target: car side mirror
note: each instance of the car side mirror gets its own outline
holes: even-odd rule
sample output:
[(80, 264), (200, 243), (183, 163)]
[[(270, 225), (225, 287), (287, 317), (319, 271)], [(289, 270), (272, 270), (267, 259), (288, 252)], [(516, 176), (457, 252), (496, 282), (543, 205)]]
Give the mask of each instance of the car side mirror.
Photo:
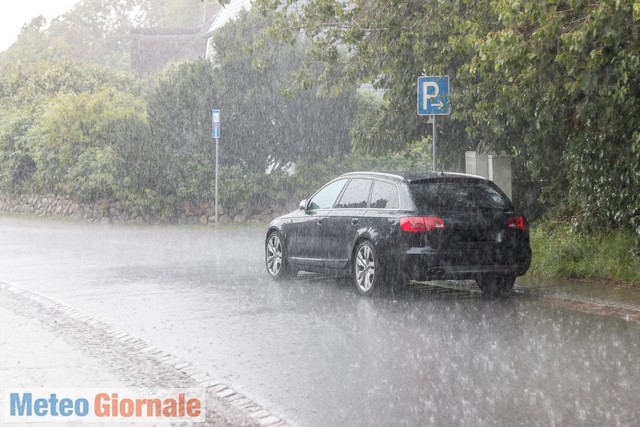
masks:
[(300, 210), (307, 210), (307, 199), (305, 199), (301, 201), (299, 207)]

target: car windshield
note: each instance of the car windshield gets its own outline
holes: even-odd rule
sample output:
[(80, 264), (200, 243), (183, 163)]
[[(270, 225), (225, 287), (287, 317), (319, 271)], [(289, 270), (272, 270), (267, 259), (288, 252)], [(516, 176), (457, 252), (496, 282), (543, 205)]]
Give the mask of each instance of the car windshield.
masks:
[(446, 212), (473, 211), (490, 209), (507, 210), (512, 209), (510, 201), (500, 191), (484, 182), (473, 180), (468, 181), (460, 180), (440, 180), (438, 181), (422, 181), (411, 183), (411, 189), (416, 206), (421, 211)]

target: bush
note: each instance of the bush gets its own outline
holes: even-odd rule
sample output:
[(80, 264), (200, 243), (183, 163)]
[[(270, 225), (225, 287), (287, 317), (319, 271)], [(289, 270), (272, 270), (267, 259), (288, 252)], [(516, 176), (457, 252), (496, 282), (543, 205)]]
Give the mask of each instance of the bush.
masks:
[(88, 149), (80, 155), (75, 165), (70, 168), (66, 178), (68, 189), (70, 194), (79, 200), (88, 202), (103, 198), (107, 199), (112, 197), (115, 191), (116, 183), (115, 175), (116, 171), (114, 164), (113, 153), (111, 147), (107, 147), (101, 148), (94, 148)]
[(219, 175), (220, 182), (219, 189), (219, 203), (230, 216), (234, 216), (242, 211), (247, 215), (259, 214), (274, 204), (282, 206), (286, 204), (290, 183), (283, 171), (275, 171), (268, 175), (263, 172), (257, 172), (238, 165), (222, 168)]
[(531, 243), (533, 255), (530, 274), (550, 277), (607, 280), (613, 280), (627, 282), (640, 282), (640, 257), (634, 255), (635, 235), (632, 231), (620, 229), (608, 232), (576, 233), (567, 225), (554, 226), (548, 222), (532, 228), (531, 235)]

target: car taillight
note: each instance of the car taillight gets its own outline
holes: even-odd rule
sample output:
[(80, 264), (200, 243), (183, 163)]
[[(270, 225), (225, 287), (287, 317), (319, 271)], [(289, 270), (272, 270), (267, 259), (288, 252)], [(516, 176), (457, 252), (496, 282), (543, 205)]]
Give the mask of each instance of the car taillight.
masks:
[(404, 217), (400, 219), (400, 225), (402, 230), (406, 232), (427, 232), (431, 230), (437, 229), (441, 229), (445, 228), (445, 224), (442, 218), (436, 217)]
[(527, 231), (529, 230), (529, 226), (528, 222), (524, 216), (513, 216), (508, 219), (508, 225), (507, 223), (508, 228), (517, 229), (523, 231)]

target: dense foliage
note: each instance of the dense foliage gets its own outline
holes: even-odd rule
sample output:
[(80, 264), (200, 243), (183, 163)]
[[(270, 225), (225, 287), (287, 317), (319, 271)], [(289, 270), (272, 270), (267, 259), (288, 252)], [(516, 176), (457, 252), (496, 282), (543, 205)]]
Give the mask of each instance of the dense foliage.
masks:
[(354, 107), (353, 90), (337, 96), (321, 97), (314, 91), (296, 87), (292, 84), (291, 75), (298, 70), (303, 60), (304, 46), (292, 45), (272, 40), (259, 46), (254, 45), (255, 35), (270, 24), (270, 20), (257, 14), (244, 14), (234, 22), (230, 23), (214, 37), (216, 73), (216, 85), (220, 95), (215, 105), (221, 109), (224, 128), (222, 159), (225, 164), (242, 164), (254, 170), (264, 170), (268, 167), (279, 166), (305, 159), (321, 159), (350, 151), (349, 132)]
[(506, 151), (513, 155), (516, 186), (540, 195), (528, 209), (536, 215), (551, 208), (554, 215), (569, 218), (576, 228), (598, 229), (631, 228), (640, 234), (640, 0), (429, 0), (413, 1), (345, 2), (338, 0), (316, 0), (308, 2), (257, 0), (262, 11), (277, 10), (278, 18), (268, 35), (292, 42), (301, 29), (312, 40), (307, 58), (326, 62), (326, 70), (317, 83), (320, 90), (343, 87), (346, 82), (372, 82), (384, 91), (387, 104), (385, 115), (400, 130), (399, 147), (424, 133), (423, 125), (415, 115), (416, 78), (423, 73), (429, 75), (448, 74), (452, 79), (452, 99), (454, 114), (440, 126), (443, 160), (449, 168), (457, 168), (465, 149)]
[[(0, 185), (2, 190), (11, 192), (30, 191), (70, 193), (79, 196), (92, 195), (92, 197), (112, 195), (114, 185), (107, 185), (102, 189), (90, 190), (82, 186), (97, 186), (90, 179), (77, 181), (79, 170), (88, 166), (77, 166), (78, 162), (87, 163), (90, 157), (102, 152), (98, 160), (103, 165), (96, 169), (97, 174), (110, 174), (109, 158), (104, 158), (104, 153), (111, 145), (111, 131), (119, 121), (129, 117), (144, 117), (144, 105), (139, 84), (130, 76), (94, 66), (79, 65), (69, 61), (52, 63), (17, 64), (0, 79), (0, 102), (3, 107), (0, 111)], [(107, 178), (102, 177), (100, 183), (112, 182), (115, 177)]]
[[(216, 37), (215, 46), (217, 54), (215, 63), (203, 59), (169, 65), (158, 77), (147, 80), (111, 69), (67, 59), (44, 61), (19, 61), (6, 66), (0, 79), (0, 191), (13, 193), (68, 194), (81, 201), (104, 199), (117, 200), (126, 208), (148, 216), (169, 219), (182, 213), (186, 206), (200, 206), (212, 201), (214, 178), (214, 141), (211, 136), (211, 108), (223, 110), (223, 137), (220, 148), (222, 198), (229, 212), (240, 211), (241, 207), (270, 206), (268, 198), (285, 200), (275, 192), (291, 190), (275, 183), (275, 176), (286, 176), (279, 170), (297, 162), (344, 154), (350, 150), (349, 135), (355, 92), (333, 97), (318, 97), (315, 92), (292, 86), (289, 77), (301, 60), (303, 49), (276, 42), (267, 42), (259, 53), (251, 52), (251, 34), (268, 25), (268, 20), (257, 14), (244, 14)], [(277, 170), (268, 177), (266, 169)]]
[[(48, 24), (39, 18), (25, 26), (18, 42), (0, 58), (0, 186), (4, 192), (65, 192), (83, 200), (110, 197), (169, 218), (187, 203), (201, 203), (212, 198), (214, 144), (210, 136), (210, 108), (222, 108), (221, 162), (228, 187), (221, 196), (234, 206), (268, 203), (253, 196), (261, 191), (279, 203), (304, 196), (333, 173), (360, 168), (397, 169), (396, 160), (411, 167), (430, 168), (430, 126), (415, 113), (417, 76), (445, 74), (451, 76), (453, 115), (439, 120), (440, 163), (453, 170), (463, 170), (464, 150), (506, 151), (514, 157), (515, 201), (535, 218), (546, 215), (570, 224), (574, 230), (610, 230), (622, 228), (640, 234), (640, 0), (383, 0), (375, 2), (320, 0), (302, 2), (257, 0), (251, 13), (245, 13), (214, 36), (215, 65), (203, 60), (173, 65), (150, 81), (112, 70), (127, 67), (127, 31), (134, 26), (188, 25), (202, 13), (202, 2), (181, 0), (82, 0), (69, 14)], [(299, 164), (293, 177), (280, 172), (293, 163)], [(263, 175), (266, 169), (277, 170), (270, 176)], [(86, 63), (110, 64), (109, 68)]]

